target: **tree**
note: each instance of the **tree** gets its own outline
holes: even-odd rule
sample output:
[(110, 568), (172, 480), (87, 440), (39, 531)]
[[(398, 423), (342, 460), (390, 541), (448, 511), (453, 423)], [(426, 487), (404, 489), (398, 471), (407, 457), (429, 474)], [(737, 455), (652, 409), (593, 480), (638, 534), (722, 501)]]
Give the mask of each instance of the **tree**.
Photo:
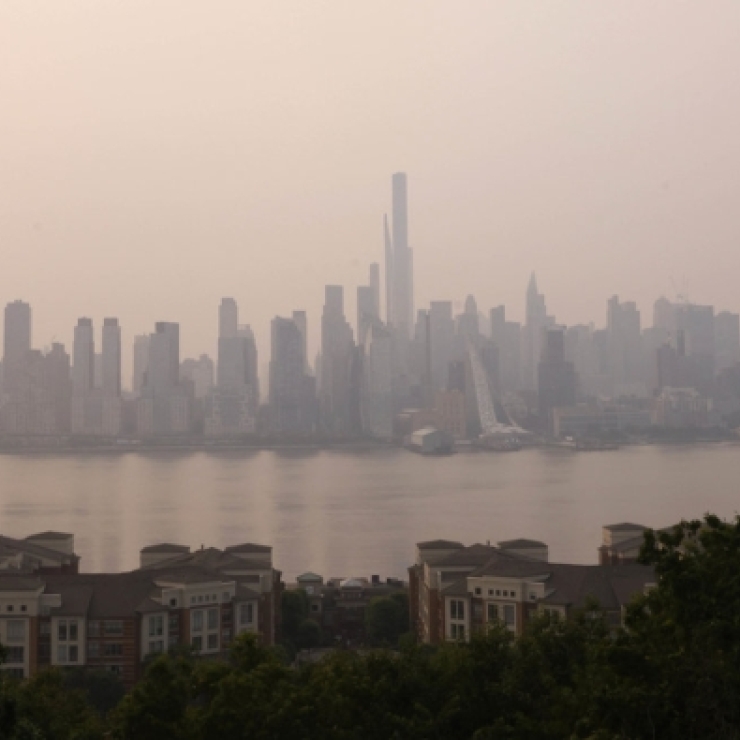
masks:
[(376, 645), (395, 646), (401, 634), (409, 629), (403, 629), (408, 626), (408, 609), (404, 607), (400, 600), (389, 596), (372, 598), (366, 609), (365, 616), (365, 627), (367, 636), (371, 643)]
[(301, 649), (308, 649), (320, 646), (322, 639), (322, 632), (320, 627), (313, 619), (304, 619), (299, 626), (296, 642), (297, 647)]

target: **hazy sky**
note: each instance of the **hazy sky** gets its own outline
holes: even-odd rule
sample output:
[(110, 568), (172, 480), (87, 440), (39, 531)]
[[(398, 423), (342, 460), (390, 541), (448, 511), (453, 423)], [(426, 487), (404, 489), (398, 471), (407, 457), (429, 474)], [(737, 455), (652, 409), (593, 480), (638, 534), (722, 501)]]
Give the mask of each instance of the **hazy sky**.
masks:
[(531, 2), (484, 0), (263, 1), (237, 0), (3, 0), (0, 4), (0, 303), (21, 297), (34, 305), (34, 343), (40, 347), (55, 337), (69, 343), (77, 316), (118, 316), (123, 325), (127, 383), (131, 337), (151, 330), (154, 320), (180, 321), (183, 356), (214, 349), (220, 296), (233, 295), (258, 335), (261, 367), (269, 358), (269, 320), (298, 308), (308, 309), (314, 348), (325, 283), (345, 284), (347, 313), (354, 324), (356, 284), (365, 281), (368, 263), (382, 259), (382, 214), (390, 205), (390, 173), (401, 170), (409, 175), (410, 243), (415, 252), (416, 307), (435, 299), (462, 300), (471, 291), (482, 310), (503, 302), (514, 319), (522, 318), (527, 275), (535, 268), (550, 311), (563, 323), (604, 322), (607, 297), (637, 300), (649, 325), (655, 297), (688, 287), (692, 300), (740, 311), (740, 2), (661, 0)]

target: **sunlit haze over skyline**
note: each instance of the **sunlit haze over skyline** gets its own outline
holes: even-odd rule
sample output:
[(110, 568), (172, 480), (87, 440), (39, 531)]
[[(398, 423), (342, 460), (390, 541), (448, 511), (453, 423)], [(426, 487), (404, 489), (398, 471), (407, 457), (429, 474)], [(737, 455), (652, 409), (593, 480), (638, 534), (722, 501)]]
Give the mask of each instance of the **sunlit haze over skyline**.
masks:
[(272, 3), (165, 1), (31, 3), (11, 0), (0, 6), (0, 304), (20, 298), (33, 305), (33, 344), (43, 348), (55, 338), (70, 347), (77, 317), (90, 316), (99, 332), (104, 316), (118, 316), (123, 329), (124, 385), (129, 386), (132, 336), (153, 331), (155, 320), (180, 322), (182, 357), (216, 353), (218, 306), (223, 295), (238, 300), (241, 321), (254, 327), (262, 369), (269, 356), (269, 320), (297, 309), (308, 310), (311, 357), (315, 354), (325, 284), (344, 285), (346, 316), (354, 323), (356, 286), (366, 282), (369, 263), (383, 263), (383, 214), (391, 209), (391, 173), (408, 172), (409, 244), (414, 251), (415, 307), (443, 298), (462, 303), (471, 292), (482, 311), (503, 303), (512, 319), (523, 320), (526, 284), (533, 269), (549, 310), (562, 323), (604, 323), (608, 297), (638, 302), (644, 326), (651, 324), (654, 299), (687, 291), (691, 300), (738, 312), (740, 148), (740, 3), (722, 0), (706, 5), (662, 1), (534, 3), (411, 1)]

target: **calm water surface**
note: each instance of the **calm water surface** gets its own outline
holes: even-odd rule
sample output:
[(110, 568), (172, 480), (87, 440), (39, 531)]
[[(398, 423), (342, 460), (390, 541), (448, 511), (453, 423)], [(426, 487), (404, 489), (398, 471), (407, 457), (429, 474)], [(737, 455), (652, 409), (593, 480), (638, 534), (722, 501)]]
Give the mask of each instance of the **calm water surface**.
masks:
[(595, 562), (603, 524), (626, 520), (657, 527), (710, 511), (729, 517), (740, 511), (740, 445), (682, 447), (633, 447), (610, 452), (578, 453), (537, 449), (505, 454), (465, 454), (431, 459), (396, 450), (361, 452), (326, 451), (162, 453), (0, 456), (0, 533), (18, 537), (47, 529), (73, 532), (84, 571), (131, 569), (137, 566), (139, 548), (160, 541), (220, 547), (247, 541), (273, 545), (275, 563), (289, 579), (308, 569), (330, 576), (381, 574), (403, 576), (414, 555), (414, 542), (441, 537), (470, 543), (525, 537), (547, 541), (552, 561)]

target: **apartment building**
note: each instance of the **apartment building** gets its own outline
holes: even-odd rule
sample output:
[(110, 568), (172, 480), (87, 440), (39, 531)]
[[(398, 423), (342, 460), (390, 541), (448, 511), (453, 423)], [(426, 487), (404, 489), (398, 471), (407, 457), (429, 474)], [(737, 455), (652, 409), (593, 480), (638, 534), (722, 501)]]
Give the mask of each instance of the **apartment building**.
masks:
[(410, 620), (421, 643), (437, 644), (447, 641), (467, 641), (473, 633), (483, 631), (488, 623), (501, 622), (517, 636), (522, 633), (527, 623), (537, 614), (544, 612), (556, 613), (566, 618), (587, 604), (590, 597), (596, 598), (611, 624), (621, 625), (625, 605), (637, 594), (644, 591), (655, 579), (653, 568), (637, 565), (578, 565), (549, 563), (546, 544), (531, 540), (514, 540), (500, 543), (496, 546), (476, 544), (467, 547), (455, 541), (438, 540), (417, 544), (417, 563), (409, 568)]
[[(82, 666), (108, 670), (119, 675), (128, 688), (139, 679), (148, 658), (176, 646), (191, 646), (199, 657), (218, 657), (224, 654), (235, 637), (244, 632), (257, 633), (266, 644), (274, 644), (278, 636), (282, 585), (280, 572), (272, 568), (272, 548), (250, 543), (220, 550), (209, 548), (191, 552), (186, 546), (166, 544), (143, 548), (139, 570), (115, 574), (82, 574), (51, 569), (48, 564), (35, 570), (4, 566), (0, 572), (0, 640), (9, 652), (2, 668), (19, 677), (27, 677), (48, 666)], [(72, 535), (66, 535), (65, 548), (73, 544)]]

